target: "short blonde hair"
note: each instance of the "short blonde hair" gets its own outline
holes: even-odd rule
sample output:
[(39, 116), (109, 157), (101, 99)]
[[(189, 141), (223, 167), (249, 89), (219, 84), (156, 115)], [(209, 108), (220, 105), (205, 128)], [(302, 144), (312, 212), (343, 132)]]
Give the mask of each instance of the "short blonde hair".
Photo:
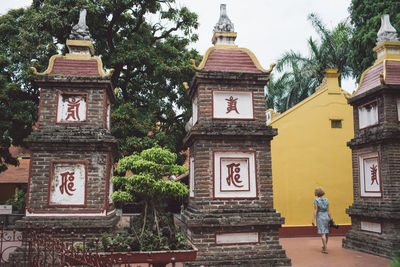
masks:
[(322, 187), (317, 187), (315, 190), (315, 196), (320, 197), (322, 197), (325, 193), (325, 192)]

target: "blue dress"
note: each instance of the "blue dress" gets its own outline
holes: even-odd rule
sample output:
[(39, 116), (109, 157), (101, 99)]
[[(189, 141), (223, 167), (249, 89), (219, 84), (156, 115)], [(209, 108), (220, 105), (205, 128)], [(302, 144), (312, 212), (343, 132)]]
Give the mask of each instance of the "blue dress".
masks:
[(326, 198), (319, 197), (314, 200), (314, 204), (318, 207), (316, 218), (316, 222), (318, 231), (318, 234), (327, 234), (329, 233), (329, 229), (328, 224), (330, 219), (329, 218), (328, 210), (329, 202), (327, 198)]

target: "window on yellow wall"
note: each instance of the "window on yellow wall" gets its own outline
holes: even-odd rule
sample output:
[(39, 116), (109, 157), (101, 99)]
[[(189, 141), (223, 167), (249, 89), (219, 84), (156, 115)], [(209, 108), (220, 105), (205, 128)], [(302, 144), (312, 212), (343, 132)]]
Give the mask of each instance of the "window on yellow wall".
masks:
[(331, 128), (342, 128), (342, 120), (338, 119), (331, 119)]

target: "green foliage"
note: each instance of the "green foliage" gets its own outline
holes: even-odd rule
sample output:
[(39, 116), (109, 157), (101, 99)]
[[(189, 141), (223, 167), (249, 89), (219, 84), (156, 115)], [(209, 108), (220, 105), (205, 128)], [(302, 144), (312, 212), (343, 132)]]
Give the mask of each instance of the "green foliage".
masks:
[(31, 59), (36, 60), (36, 64), (41, 62), (41, 55), (34, 55), (32, 46), (37, 44), (30, 39), (32, 35), (36, 36), (38, 40), (43, 41), (42, 46), (47, 44), (45, 33), (43, 36), (38, 33), (30, 33), (31, 24), (34, 19), (32, 13), (27, 10), (20, 9), (10, 11), (5, 15), (0, 16), (0, 172), (5, 171), (8, 163), (17, 167), (19, 161), (8, 152), (11, 145), (18, 146), (24, 145), (23, 140), (31, 131), (33, 125), (37, 118), (37, 106), (38, 90), (29, 83), (30, 75), (29, 68), (31, 64)]
[(368, 67), (372, 66), (376, 58), (376, 54), (373, 50), (376, 44), (377, 34), (381, 24), (380, 17), (384, 14), (389, 14), (392, 24), (398, 32), (400, 29), (400, 2), (397, 0), (383, 0), (379, 1), (369, 0), (352, 0), (349, 10), (351, 21), (353, 28), (352, 37), (350, 41), (350, 51), (348, 55), (351, 66), (354, 72), (354, 76), (359, 80), (362, 74)]
[[(179, 240), (171, 214), (167, 214), (161, 206), (161, 203), (171, 200), (177, 200), (182, 199), (188, 195), (189, 191), (184, 184), (164, 179), (172, 175), (180, 175), (186, 171), (185, 167), (175, 164), (178, 155), (157, 146), (123, 158), (119, 160), (116, 172), (120, 176), (115, 176), (111, 179), (117, 189), (111, 196), (115, 203), (120, 204), (129, 204), (135, 202), (140, 203), (142, 207), (142, 211), (141, 220), (137, 220), (136, 225), (130, 228), (133, 234), (134, 232), (135, 238), (127, 240), (124, 244), (119, 244), (119, 249), (127, 249), (127, 247), (139, 247), (140, 250), (151, 250), (174, 249), (182, 244)], [(120, 236), (108, 236), (104, 242), (109, 242), (106, 240), (112, 240), (112, 242), (119, 242)], [(109, 249), (107, 244), (103, 244), (104, 249)], [(130, 176), (122, 176), (127, 174)]]
[(400, 257), (394, 257), (393, 259), (389, 264), (390, 267), (400, 267)]
[(12, 205), (14, 211), (18, 211), (20, 213), (24, 213), (26, 204), (26, 190), (19, 189), (12, 198), (8, 199), (5, 204), (8, 205)]
[[(97, 1), (93, 0), (34, 0), (31, 6), (25, 9), (10, 10), (7, 14), (0, 16), (0, 171), (6, 169), (5, 164), (17, 164), (17, 160), (7, 152), (10, 145), (24, 145), (22, 141), (30, 132), (34, 123), (37, 119), (37, 107), (39, 95), (39, 88), (31, 82), (32, 78), (29, 67), (36, 67), (39, 72), (46, 70), (50, 57), (55, 54), (67, 52), (64, 47), (60, 52), (59, 48), (64, 46), (73, 25), (77, 23), (80, 9), (86, 8), (88, 12), (87, 21), (93, 39), (96, 55), (101, 56), (105, 69), (115, 68), (112, 81), (119, 90), (116, 103), (112, 106), (112, 133), (118, 138), (121, 155), (128, 155), (151, 147), (157, 144), (168, 147), (171, 151), (178, 152), (183, 149), (182, 140), (185, 134), (184, 125), (190, 116), (189, 98), (182, 82), (191, 80), (193, 72), (188, 60), (199, 57), (197, 51), (187, 49), (190, 42), (198, 40), (193, 31), (198, 27), (197, 16), (186, 8), (177, 8), (174, 0), (126, 0), (116, 3), (112, 0)], [(182, 163), (185, 156), (180, 156), (178, 160)]]
[(131, 229), (126, 230), (122, 232), (114, 233), (104, 233), (100, 239), (100, 251), (110, 252), (111, 251), (125, 252), (132, 251), (149, 251), (172, 250), (187, 250), (192, 248), (189, 243), (182, 233), (176, 227), (175, 232), (176, 234), (173, 236), (164, 235), (160, 237), (156, 234), (151, 231), (146, 230), (140, 237)]
[(341, 77), (351, 77), (352, 71), (347, 60), (347, 54), (349, 50), (349, 40), (351, 33), (350, 27), (345, 23), (340, 23), (332, 30), (327, 29), (320, 18), (315, 14), (310, 14), (308, 18), (319, 36), (319, 40), (315, 41), (310, 37), (308, 41), (310, 56), (306, 57), (292, 50), (284, 53), (277, 63), (277, 69), (281, 74), (271, 78), (266, 87), (266, 107), (275, 109), (275, 111), (282, 112), (292, 107), (315, 92), (316, 87), (322, 82), (326, 68), (337, 68), (341, 74)]
[(176, 198), (182, 198), (188, 195), (188, 188), (180, 182), (164, 181), (163, 178), (172, 175), (179, 175), (185, 172), (187, 168), (175, 164), (177, 156), (168, 150), (158, 147), (154, 147), (149, 149), (145, 150), (140, 153), (125, 157), (120, 160), (116, 169), (116, 173), (124, 175), (128, 171), (133, 174), (127, 177), (123, 176), (113, 176), (112, 181), (118, 189), (113, 193), (112, 197), (115, 202), (124, 204), (132, 202), (135, 200), (142, 200), (146, 201), (148, 205), (157, 205), (158, 202)]

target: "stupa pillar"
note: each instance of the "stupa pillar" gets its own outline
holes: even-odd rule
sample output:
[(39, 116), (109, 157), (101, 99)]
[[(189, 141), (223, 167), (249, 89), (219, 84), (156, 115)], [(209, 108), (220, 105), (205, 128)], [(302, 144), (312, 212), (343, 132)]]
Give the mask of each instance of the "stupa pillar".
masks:
[(110, 198), (112, 190), (111, 178), (115, 152), (117, 148), (117, 141), (110, 133), (110, 126), (111, 105), (114, 101), (113, 86), (110, 80), (110, 75), (103, 70), (101, 58), (93, 56), (94, 51), (88, 28), (86, 24), (86, 11), (82, 11), (78, 24), (74, 26), (67, 44), (69, 51), (66, 55), (55, 55), (51, 57), (47, 70), (40, 74), (34, 67), (32, 71), (35, 75), (34, 81), (40, 88), (39, 117), (37, 127), (25, 141), (32, 151), (25, 218), (18, 224), (23, 227), (26, 222), (38, 223), (43, 225), (66, 228), (73, 228), (76, 233), (81, 229), (93, 229), (81, 231), (88, 234), (90, 231), (99, 232), (114, 226), (118, 219), (115, 213), (115, 208)]
[(214, 29), (213, 46), (205, 54), (199, 66), (193, 65), (196, 71), (189, 89), (193, 113), (189, 132), (184, 140), (190, 148), (190, 196), (188, 205), (182, 213), (182, 219), (185, 225), (187, 236), (198, 249), (197, 260), (190, 266), (290, 266), (290, 261), (279, 243), (278, 230), (284, 220), (273, 208), (273, 199), (270, 142), (277, 133), (276, 129), (266, 125), (266, 113), (264, 101), (264, 86), (268, 82), (273, 66), (268, 70), (263, 69), (252, 52), (247, 49), (237, 47), (234, 43), (236, 36), (233, 25), (227, 15), (225, 5), (221, 5), (221, 16)]
[(363, 73), (358, 89), (348, 103), (353, 106), (354, 114), (354, 137), (347, 145), (352, 149), (354, 202), (346, 211), (351, 218), (352, 228), (347, 234), (343, 242), (343, 247), (361, 251), (381, 256), (392, 257), (394, 252), (400, 251), (400, 172), (400, 85), (400, 43), (397, 37), (397, 32), (390, 23), (388, 15), (383, 15), (382, 20), (382, 25), (378, 33), (377, 45), (374, 49), (377, 54), (377, 59), (372, 67), (368, 69)]

